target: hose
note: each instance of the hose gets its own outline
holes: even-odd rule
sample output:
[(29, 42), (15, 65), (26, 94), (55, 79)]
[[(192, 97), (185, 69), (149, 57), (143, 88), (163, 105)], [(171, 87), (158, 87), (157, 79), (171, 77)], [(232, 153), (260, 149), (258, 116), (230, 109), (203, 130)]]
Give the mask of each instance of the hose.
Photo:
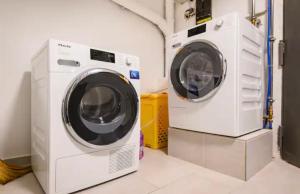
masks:
[(271, 36), (272, 24), (272, 4), (271, 0), (268, 0), (268, 20), (267, 39), (267, 58), (268, 76), (267, 87), (266, 106), (266, 110), (267, 114), (266, 118), (264, 122), (264, 128), (267, 128), (272, 129), (272, 121), (273, 113), (272, 100), (273, 102), (272, 95), (272, 52), (271, 47), (272, 41), (273, 41)]

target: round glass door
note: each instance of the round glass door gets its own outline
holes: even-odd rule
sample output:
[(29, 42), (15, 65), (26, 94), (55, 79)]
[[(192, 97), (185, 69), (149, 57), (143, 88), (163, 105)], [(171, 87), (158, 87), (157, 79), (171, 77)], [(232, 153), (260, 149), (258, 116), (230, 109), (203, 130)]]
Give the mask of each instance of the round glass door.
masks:
[(173, 87), (178, 95), (192, 101), (200, 101), (206, 99), (212, 95), (220, 85), (225, 76), (226, 66), (224, 68), (223, 57), (219, 50), (215, 46), (208, 42), (200, 41), (191, 43), (183, 47), (175, 57), (172, 64), (170, 74), (171, 80)]
[(115, 72), (106, 70), (94, 69), (81, 75), (75, 82), (69, 90), (63, 104), (63, 116), (65, 124), (68, 130), (75, 139), (86, 146), (94, 147), (111, 144), (121, 139), (130, 132), (134, 125), (138, 114), (138, 97), (134, 88), (125, 77)]

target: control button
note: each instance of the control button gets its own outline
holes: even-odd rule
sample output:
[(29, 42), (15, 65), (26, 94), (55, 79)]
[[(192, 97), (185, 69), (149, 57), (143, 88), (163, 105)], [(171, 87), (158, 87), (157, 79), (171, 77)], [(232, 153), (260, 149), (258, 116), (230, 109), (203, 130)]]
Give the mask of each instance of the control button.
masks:
[(216, 24), (215, 28), (218, 29), (222, 27), (224, 23), (224, 21), (222, 20), (218, 20), (216, 23)]
[(127, 66), (131, 66), (133, 64), (133, 60), (130, 58), (126, 58), (126, 61), (125, 62)]

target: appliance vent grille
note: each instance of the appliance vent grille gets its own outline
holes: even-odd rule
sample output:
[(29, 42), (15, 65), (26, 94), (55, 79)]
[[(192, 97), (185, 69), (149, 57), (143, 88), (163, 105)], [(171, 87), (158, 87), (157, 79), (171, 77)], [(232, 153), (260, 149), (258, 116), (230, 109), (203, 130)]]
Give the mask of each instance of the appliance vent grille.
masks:
[(241, 79), (242, 105), (243, 110), (247, 111), (252, 110), (257, 110), (261, 109), (262, 105), (262, 97), (263, 93), (262, 88), (263, 83), (261, 68), (262, 70), (263, 59), (261, 56), (263, 51), (261, 46), (255, 40), (248, 36), (244, 34), (242, 37), (242, 41), (241, 62), (245, 64), (242, 69)]
[(262, 87), (262, 82), (261, 78), (252, 76), (248, 74), (243, 74), (242, 77), (242, 85), (243, 83), (242, 90), (242, 96), (243, 100), (242, 102), (243, 108), (249, 110), (256, 109), (260, 109), (261, 105)]
[(114, 150), (110, 151), (110, 160), (109, 165), (110, 163), (109, 169), (109, 173), (112, 174), (122, 170), (127, 169), (133, 166), (134, 162), (134, 147), (126, 147), (128, 148), (123, 148), (116, 150)]

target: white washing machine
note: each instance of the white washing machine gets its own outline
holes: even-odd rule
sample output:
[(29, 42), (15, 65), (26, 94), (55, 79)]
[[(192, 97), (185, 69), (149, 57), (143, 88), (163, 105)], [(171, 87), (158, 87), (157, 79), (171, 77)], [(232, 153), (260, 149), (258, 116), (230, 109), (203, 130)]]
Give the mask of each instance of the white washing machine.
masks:
[(169, 72), (170, 77), (169, 88), (169, 106), (170, 126), (177, 128), (229, 136), (239, 136), (262, 128), (263, 119), (264, 87), (264, 35), (248, 21), (240, 16), (236, 13), (232, 13), (190, 29), (182, 31), (173, 35), (170, 39), (168, 48)]
[(83, 45), (55, 40), (50, 40), (32, 60), (32, 162), (33, 170), (42, 187), (47, 194), (54, 194), (71, 193), (119, 177), (137, 170), (139, 162), (139, 137), (140, 133), (139, 102), (140, 91), (139, 68), (139, 59), (134, 56), (88, 47)]

